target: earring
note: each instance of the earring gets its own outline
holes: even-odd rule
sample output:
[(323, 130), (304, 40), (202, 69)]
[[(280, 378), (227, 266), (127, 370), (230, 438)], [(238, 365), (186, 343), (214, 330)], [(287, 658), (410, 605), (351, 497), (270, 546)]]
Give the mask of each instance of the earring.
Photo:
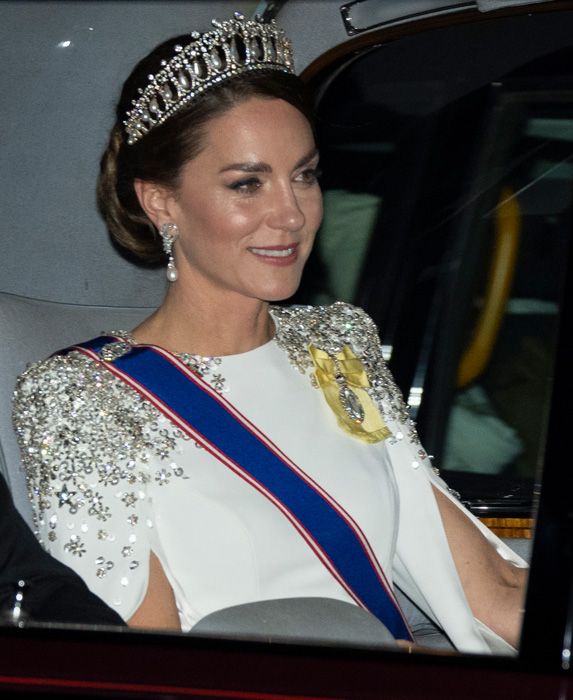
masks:
[(169, 282), (175, 282), (179, 276), (176, 268), (172, 250), (175, 241), (179, 235), (179, 231), (177, 225), (173, 223), (164, 223), (159, 229), (159, 233), (162, 239), (163, 249), (168, 258), (166, 273), (166, 276)]

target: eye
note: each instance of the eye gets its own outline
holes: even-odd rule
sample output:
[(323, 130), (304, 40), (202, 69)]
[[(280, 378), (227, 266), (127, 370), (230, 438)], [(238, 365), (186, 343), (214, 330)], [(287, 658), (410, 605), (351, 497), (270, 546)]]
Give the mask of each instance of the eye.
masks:
[(262, 184), (259, 178), (255, 177), (248, 177), (236, 181), (228, 185), (229, 189), (242, 194), (254, 194), (260, 188)]
[(306, 185), (312, 185), (316, 184), (318, 180), (322, 173), (316, 166), (307, 168), (297, 175), (296, 180)]

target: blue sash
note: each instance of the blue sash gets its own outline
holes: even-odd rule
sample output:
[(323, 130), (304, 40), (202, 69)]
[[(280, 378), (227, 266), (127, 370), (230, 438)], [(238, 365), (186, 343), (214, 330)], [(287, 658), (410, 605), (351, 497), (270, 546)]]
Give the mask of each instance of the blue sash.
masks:
[(106, 344), (122, 342), (118, 337), (103, 336), (62, 351), (79, 350), (93, 358), (144, 396), (172, 421), (217, 458), (265, 495), (289, 519), (323, 563), (356, 603), (376, 615), (397, 639), (413, 639), (392, 590), (366, 538), (359, 527), (332, 497), (313, 481), (252, 424), (204, 381), (185, 366), (177, 357), (155, 346), (136, 345), (111, 361), (103, 361), (98, 353)]

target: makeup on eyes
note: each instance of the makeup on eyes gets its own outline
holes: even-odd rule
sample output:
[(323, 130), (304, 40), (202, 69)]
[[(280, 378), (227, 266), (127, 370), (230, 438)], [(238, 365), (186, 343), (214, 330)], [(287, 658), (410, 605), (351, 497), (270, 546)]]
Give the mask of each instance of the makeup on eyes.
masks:
[[(230, 190), (237, 192), (243, 192), (246, 194), (251, 194), (255, 192), (261, 187), (263, 183), (260, 178), (251, 176), (234, 181), (226, 185)], [(314, 185), (322, 173), (317, 167), (313, 168), (307, 168), (297, 175), (294, 179), (296, 181), (300, 181), (302, 184), (310, 186)]]
[(318, 181), (322, 174), (322, 171), (317, 166), (308, 168), (302, 171), (298, 177), (303, 176), (305, 183), (311, 185)]
[[(257, 162), (250, 163), (235, 163), (224, 167), (219, 173), (231, 172), (235, 170), (244, 173), (248, 173), (253, 175), (246, 177), (242, 177), (227, 184), (226, 187), (234, 192), (242, 193), (248, 195), (255, 194), (263, 185), (263, 179), (254, 175), (255, 173), (272, 174), (273, 170), (269, 164)], [(293, 181), (309, 186), (315, 185), (322, 173), (318, 166), (318, 151), (315, 149), (306, 156), (300, 159), (293, 171), (294, 174), (303, 167), (304, 169), (293, 177)], [(309, 162), (316, 159), (316, 164), (313, 166), (309, 166)]]
[(227, 185), (230, 190), (241, 193), (242, 192), (246, 194), (251, 194), (257, 191), (262, 184), (261, 180), (256, 177), (248, 177), (233, 182)]

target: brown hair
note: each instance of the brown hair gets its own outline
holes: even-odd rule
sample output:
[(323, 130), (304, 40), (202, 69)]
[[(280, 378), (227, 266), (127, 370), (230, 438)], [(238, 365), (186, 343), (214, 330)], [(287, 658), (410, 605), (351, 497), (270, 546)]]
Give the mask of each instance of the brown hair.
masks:
[(114, 242), (143, 262), (156, 263), (163, 258), (162, 246), (154, 227), (139, 204), (133, 185), (135, 179), (151, 181), (176, 189), (181, 169), (185, 163), (198, 155), (202, 148), (202, 140), (208, 122), (249, 97), (276, 98), (285, 100), (296, 108), (312, 123), (312, 114), (305, 86), (299, 78), (290, 74), (276, 71), (256, 71), (236, 76), (205, 92), (198, 100), (171, 117), (163, 124), (154, 128), (133, 145), (128, 145), (123, 123), (127, 112), (138, 95), (137, 90), (146, 84), (148, 75), (156, 71), (162, 59), (168, 59), (174, 55), (174, 46), (188, 41), (188, 37), (175, 37), (161, 44), (137, 64), (125, 83), (116, 110), (116, 120), (111, 132), (109, 142), (101, 160), (97, 189), (97, 204)]

